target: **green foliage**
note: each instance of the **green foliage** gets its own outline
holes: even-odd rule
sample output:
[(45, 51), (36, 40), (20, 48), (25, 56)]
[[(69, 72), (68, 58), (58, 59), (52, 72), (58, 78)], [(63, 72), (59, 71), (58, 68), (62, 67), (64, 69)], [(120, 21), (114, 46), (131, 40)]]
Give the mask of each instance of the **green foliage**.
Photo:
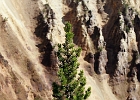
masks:
[(9, 18), (5, 17), (2, 22), (5, 22), (9, 20), (7, 19)]
[(135, 22), (134, 21), (134, 20), (131, 20), (134, 27)]
[(140, 58), (140, 54), (138, 52), (136, 55), (136, 59)]
[(81, 0), (77, 0), (77, 2), (83, 1)]
[(125, 27), (127, 34), (130, 30), (130, 29), (126, 24), (126, 27)]
[(119, 9), (118, 14), (119, 15), (123, 14), (122, 13)]
[(66, 36), (65, 43), (61, 44), (58, 44), (58, 50), (57, 54), (59, 61), (59, 69), (58, 73), (59, 83), (54, 82), (52, 86), (53, 86), (53, 94), (54, 100), (83, 100), (87, 99), (90, 95), (91, 93), (91, 89), (90, 87), (86, 90), (85, 91), (86, 79), (84, 76), (84, 72), (82, 71), (81, 70), (78, 74), (77, 71), (79, 64), (77, 58), (80, 56), (81, 48), (74, 48), (73, 39), (74, 34), (72, 32), (72, 27), (70, 23), (66, 23), (64, 29), (66, 33), (65, 38)]
[(123, 5), (124, 9), (124, 15), (127, 15), (128, 11), (129, 4), (127, 2), (126, 4), (126, 0)]
[(103, 49), (103, 47), (99, 47), (98, 50), (98, 52), (101, 52)]

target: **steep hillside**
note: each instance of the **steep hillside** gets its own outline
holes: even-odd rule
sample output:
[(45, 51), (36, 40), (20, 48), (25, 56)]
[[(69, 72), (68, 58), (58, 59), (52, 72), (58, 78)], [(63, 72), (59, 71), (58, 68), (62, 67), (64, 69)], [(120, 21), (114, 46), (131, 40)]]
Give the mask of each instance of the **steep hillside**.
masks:
[(86, 87), (91, 87), (92, 91), (91, 95), (87, 100), (140, 100), (140, 91), (139, 87), (140, 83), (140, 53), (139, 55), (140, 47), (140, 28), (139, 30), (140, 24), (140, 0), (0, 0), (0, 100), (52, 100), (52, 82), (57, 81), (57, 75), (56, 75), (58, 67), (57, 64), (57, 56), (54, 54), (57, 50), (56, 44), (65, 42), (65, 33), (63, 29), (65, 22), (68, 21), (73, 25), (74, 39), (75, 45), (81, 47), (82, 49), (81, 55), (78, 59), (80, 63), (79, 70), (83, 68), (87, 83)]

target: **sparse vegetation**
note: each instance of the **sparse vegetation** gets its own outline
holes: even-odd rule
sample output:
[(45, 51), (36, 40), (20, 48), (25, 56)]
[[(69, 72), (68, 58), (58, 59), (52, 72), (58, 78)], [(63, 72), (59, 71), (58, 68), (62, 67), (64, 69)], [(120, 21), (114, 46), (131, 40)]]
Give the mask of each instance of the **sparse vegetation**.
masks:
[(98, 52), (101, 52), (103, 49), (103, 47), (99, 47), (98, 50)]
[(134, 20), (131, 20), (134, 27), (135, 22), (134, 21)]
[(127, 33), (131, 30), (130, 29), (126, 24), (125, 29)]
[(83, 1), (81, 0), (77, 0), (77, 2)]
[(58, 75), (59, 81), (58, 83), (54, 82), (53, 85), (53, 94), (54, 100), (83, 100), (87, 99), (90, 95), (91, 93), (91, 89), (90, 87), (86, 90), (85, 91), (86, 79), (84, 76), (84, 73), (82, 69), (77, 75), (77, 71), (79, 64), (77, 59), (80, 55), (81, 48), (74, 49), (76, 48), (74, 48), (73, 39), (72, 41), (74, 34), (72, 32), (72, 27), (70, 23), (66, 23), (66, 27), (65, 25), (64, 29), (66, 33), (66, 38), (65, 43), (61, 44), (58, 45), (58, 50), (57, 54), (59, 61), (59, 68)]
[(9, 20), (7, 19), (9, 18), (5, 17), (2, 22), (5, 22)]

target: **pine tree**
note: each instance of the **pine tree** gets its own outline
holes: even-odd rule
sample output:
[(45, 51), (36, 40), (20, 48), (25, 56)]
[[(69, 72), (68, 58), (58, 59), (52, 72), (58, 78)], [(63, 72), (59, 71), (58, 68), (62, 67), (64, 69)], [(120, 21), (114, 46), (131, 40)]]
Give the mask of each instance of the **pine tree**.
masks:
[(85, 91), (86, 79), (84, 76), (83, 70), (81, 70), (78, 74), (77, 71), (79, 64), (77, 58), (80, 56), (81, 48), (74, 48), (73, 38), (74, 34), (72, 32), (72, 27), (70, 23), (66, 23), (64, 29), (66, 33), (65, 38), (66, 36), (65, 43), (61, 44), (58, 44), (58, 50), (57, 54), (59, 62), (59, 66), (58, 75), (59, 81), (58, 83), (54, 82), (52, 86), (53, 86), (53, 94), (54, 100), (85, 100), (90, 96), (91, 92), (91, 87), (90, 87), (86, 90)]

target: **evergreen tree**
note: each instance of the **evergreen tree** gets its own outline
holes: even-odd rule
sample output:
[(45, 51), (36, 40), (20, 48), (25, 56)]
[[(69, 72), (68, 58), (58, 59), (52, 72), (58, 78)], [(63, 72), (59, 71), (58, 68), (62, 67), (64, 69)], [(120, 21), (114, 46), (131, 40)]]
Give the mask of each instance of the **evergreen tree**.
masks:
[(80, 56), (81, 48), (74, 48), (73, 39), (74, 34), (72, 32), (72, 27), (70, 23), (66, 23), (64, 29), (66, 33), (65, 38), (66, 36), (65, 43), (61, 44), (58, 44), (58, 50), (57, 54), (59, 61), (59, 66), (58, 75), (59, 81), (58, 83), (54, 82), (53, 85), (53, 94), (54, 100), (85, 100), (90, 96), (91, 92), (91, 87), (90, 87), (86, 90), (85, 91), (86, 79), (84, 76), (83, 70), (81, 70), (78, 74), (77, 71), (79, 64), (77, 58)]

